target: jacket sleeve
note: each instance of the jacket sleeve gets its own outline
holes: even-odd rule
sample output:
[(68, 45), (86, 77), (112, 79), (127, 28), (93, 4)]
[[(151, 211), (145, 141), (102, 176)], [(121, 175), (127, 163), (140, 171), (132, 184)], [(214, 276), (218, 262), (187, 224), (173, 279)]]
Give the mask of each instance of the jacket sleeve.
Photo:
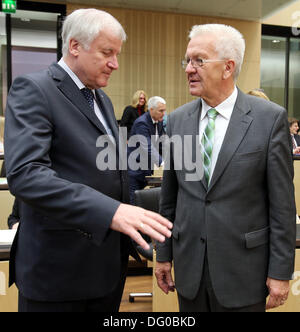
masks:
[[(166, 157), (163, 176), (163, 180), (161, 189), (159, 213), (164, 217), (168, 219), (170, 222), (174, 223), (176, 212), (178, 185), (176, 174), (174, 167), (173, 155), (172, 150), (172, 145), (168, 145), (168, 152)], [(172, 242), (172, 238), (166, 238), (165, 243), (156, 242), (156, 258), (158, 262), (171, 262), (173, 259)], [(171, 138), (171, 121), (169, 120), (167, 124), (167, 128), (166, 131), (167, 135), (166, 139)]]
[(270, 139), (269, 145), (267, 167), (267, 175), (269, 199), (269, 214), (270, 236), (270, 252), (268, 276), (275, 279), (284, 280), (291, 279), (294, 269), (295, 244), (296, 234), (296, 211), (294, 195), (293, 174), (293, 163), (291, 149), (291, 143), (287, 119), (286, 110), (282, 109), (277, 118), (274, 124)]
[(16, 78), (11, 88), (7, 101), (5, 128), (5, 151), (7, 178), (11, 193), (39, 212), (48, 217), (52, 222), (77, 229), (81, 229), (93, 235), (93, 240), (98, 244), (104, 239), (111, 223), (112, 218), (120, 203), (92, 188), (81, 183), (75, 183), (63, 178), (51, 167), (52, 163), (50, 155), (55, 128), (53, 122), (49, 98), (45, 95), (44, 91), (35, 80), (28, 76)]

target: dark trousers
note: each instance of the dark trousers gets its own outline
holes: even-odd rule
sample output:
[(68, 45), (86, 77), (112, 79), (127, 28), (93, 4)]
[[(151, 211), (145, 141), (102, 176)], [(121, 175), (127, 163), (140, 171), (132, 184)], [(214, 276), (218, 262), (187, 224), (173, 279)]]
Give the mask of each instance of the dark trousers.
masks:
[[(109, 294), (105, 296), (100, 298), (81, 300), (76, 301), (54, 302), (45, 302), (32, 300), (25, 298), (19, 291), (19, 298), (18, 311), (21, 312), (118, 312), (121, 301), (126, 278), (127, 269), (128, 263), (128, 255), (127, 259), (123, 258), (122, 268), (120, 280), (116, 288)], [(109, 274), (109, 271), (105, 271), (105, 273)]]
[(145, 178), (139, 178), (129, 175), (129, 186), (130, 200), (130, 204), (135, 205), (135, 191), (137, 190), (141, 190), (145, 188), (147, 184), (147, 180), (146, 182)]
[(187, 299), (183, 297), (178, 294), (178, 297), (180, 312), (265, 312), (265, 307), (266, 303), (264, 302), (249, 306), (240, 308), (226, 308), (221, 305), (218, 301), (216, 297), (213, 289), (208, 266), (207, 257), (206, 257), (201, 281), (198, 293), (195, 299), (191, 300)]

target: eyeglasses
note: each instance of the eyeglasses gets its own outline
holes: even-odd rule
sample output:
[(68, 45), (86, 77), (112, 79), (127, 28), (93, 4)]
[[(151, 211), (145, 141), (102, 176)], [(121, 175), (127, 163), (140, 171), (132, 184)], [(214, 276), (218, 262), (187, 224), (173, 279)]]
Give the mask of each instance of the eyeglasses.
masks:
[(183, 69), (186, 69), (187, 66), (190, 62), (193, 68), (198, 68), (202, 67), (205, 63), (220, 62), (227, 61), (225, 60), (218, 60), (197, 58), (198, 59), (190, 59), (188, 58), (181, 61), (181, 62)]

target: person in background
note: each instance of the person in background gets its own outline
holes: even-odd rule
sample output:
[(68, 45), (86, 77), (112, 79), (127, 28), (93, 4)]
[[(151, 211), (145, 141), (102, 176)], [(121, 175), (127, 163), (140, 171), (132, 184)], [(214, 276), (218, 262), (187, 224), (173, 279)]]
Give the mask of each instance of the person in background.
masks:
[(251, 90), (247, 93), (250, 95), (254, 96), (268, 100), (270, 100), (268, 96), (264, 93), (263, 89), (255, 89)]
[[(145, 144), (141, 143), (143, 153), (137, 159), (138, 164), (142, 158), (147, 159), (147, 169), (141, 169), (133, 170), (130, 166), (130, 158), (129, 161), (129, 168), (128, 172), (129, 178), (130, 202), (134, 205), (134, 191), (144, 189), (147, 184), (146, 180), (146, 176), (153, 174), (154, 164), (158, 167), (163, 163), (162, 156), (162, 143), (156, 145), (155, 142), (166, 133), (163, 128), (163, 119), (166, 109), (166, 102), (162, 97), (156, 96), (150, 98), (148, 103), (149, 111), (137, 119), (134, 123), (131, 130), (131, 136), (140, 135), (145, 138)], [(135, 150), (135, 147), (128, 146), (128, 156)]]
[(94, 9), (79, 9), (71, 13), (64, 21), (62, 32), (63, 48), (63, 58), (56, 64), (52, 64), (47, 70), (18, 77), (14, 81), (8, 95), (7, 101), (5, 127), (5, 151), (6, 173), (10, 192), (23, 203), (20, 223), (10, 251), (10, 285), (15, 282), (19, 291), (19, 311), (34, 312), (115, 312), (119, 310), (125, 281), (129, 254), (138, 259), (131, 238), (145, 249), (149, 249), (149, 244), (141, 237), (141, 232), (159, 241), (171, 236), (170, 223), (158, 214), (129, 205), (127, 172), (118, 168), (118, 162), (114, 167), (103, 170), (103, 162), (98, 157), (105, 148), (96, 144), (102, 137), (110, 146), (116, 160), (120, 157), (118, 140), (119, 132), (111, 101), (101, 88), (107, 86), (112, 72), (118, 69), (118, 57), (127, 35), (120, 23), (107, 12)]
[(293, 154), (299, 154), (300, 152), (300, 136), (298, 135), (299, 127), (299, 120), (293, 117), (289, 117), (288, 119), (291, 138), (293, 149)]
[[(160, 213), (173, 223), (172, 237), (156, 246), (157, 262), (155, 272), (158, 284), (166, 294), (176, 287), (181, 311), (261, 312), (284, 304), (288, 297), (290, 280), (294, 271), (296, 227), (295, 218), (296, 213), (293, 180), (293, 163), (286, 110), (275, 103), (243, 93), (236, 86), (244, 57), (245, 41), (241, 33), (232, 27), (220, 24), (195, 25), (189, 34), (190, 39), (182, 65), (185, 69), (191, 95), (199, 98), (169, 113), (166, 135), (180, 137), (184, 143), (187, 134), (195, 137), (191, 150), (200, 150), (203, 156), (202, 161), (196, 164), (198, 177), (189, 177), (191, 170), (183, 164), (181, 170), (176, 163), (178, 155), (175, 144), (170, 147), (169, 165), (165, 165), (160, 200)], [(175, 284), (170, 272), (174, 260)], [(266, 305), (267, 294), (269, 298)]]
[(129, 139), (131, 129), (135, 120), (146, 112), (148, 107), (147, 104), (148, 98), (146, 93), (142, 90), (139, 90), (134, 93), (132, 100), (132, 104), (126, 107), (124, 110), (120, 123), (120, 127), (126, 127), (127, 129), (127, 135)]

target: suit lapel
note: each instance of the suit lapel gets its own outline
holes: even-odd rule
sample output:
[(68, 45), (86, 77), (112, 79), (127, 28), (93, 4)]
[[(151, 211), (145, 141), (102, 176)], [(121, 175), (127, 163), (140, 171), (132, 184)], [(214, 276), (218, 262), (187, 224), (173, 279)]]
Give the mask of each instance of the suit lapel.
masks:
[(208, 191), (214, 186), (228, 165), (233, 156), (244, 137), (248, 130), (253, 118), (248, 115), (250, 111), (250, 107), (246, 101), (244, 94), (240, 91), (239, 91), (237, 100), (226, 132), (222, 146), (220, 150), (216, 165), (212, 177)]
[(67, 73), (57, 64), (52, 64), (49, 69), (52, 75), (53, 79), (58, 82), (57, 86), (60, 90), (80, 112), (84, 114), (94, 126), (95, 126), (104, 134), (106, 134), (106, 131), (104, 127), (97, 117), (95, 113), (91, 110), (87, 101), (76, 85)]
[(102, 112), (107, 122), (107, 123), (112, 131), (114, 138), (115, 136), (116, 141), (118, 141), (118, 136), (119, 132), (118, 130), (118, 126), (112, 107), (109, 105), (108, 105), (101, 90), (102, 89), (99, 89), (95, 91), (96, 93), (96, 97), (100, 105), (100, 109)]
[[(184, 124), (183, 143), (185, 144), (184, 148), (185, 154), (188, 153), (188, 156), (184, 155), (183, 157), (191, 161), (196, 162), (197, 160), (196, 153), (200, 153), (201, 149), (199, 137), (199, 123), (202, 110), (202, 105), (200, 97), (194, 105), (187, 111), (183, 121)], [(206, 191), (207, 189), (207, 183), (203, 173), (203, 176), (200, 182), (203, 186)], [(192, 142), (190, 146), (186, 143), (184, 143), (186, 141), (188, 136), (191, 136)]]

